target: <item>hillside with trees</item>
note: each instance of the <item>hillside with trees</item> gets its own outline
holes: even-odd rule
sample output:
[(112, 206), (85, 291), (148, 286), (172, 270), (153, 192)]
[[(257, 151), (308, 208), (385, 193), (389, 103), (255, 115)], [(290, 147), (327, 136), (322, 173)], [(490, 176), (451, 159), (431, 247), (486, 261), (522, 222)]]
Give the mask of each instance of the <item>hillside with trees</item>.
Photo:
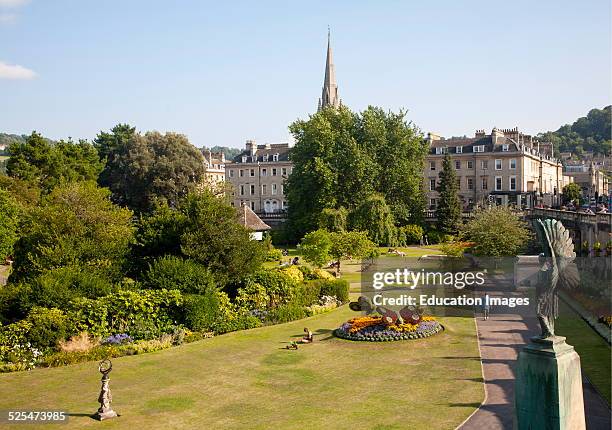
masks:
[(582, 157), (585, 152), (591, 152), (602, 155), (610, 155), (612, 148), (611, 133), (612, 135), (611, 122), (612, 106), (607, 106), (602, 109), (591, 109), (586, 116), (578, 119), (573, 123), (564, 125), (557, 130), (538, 134), (538, 138), (542, 141), (549, 141), (553, 143), (556, 152), (568, 152), (575, 153), (578, 157)]

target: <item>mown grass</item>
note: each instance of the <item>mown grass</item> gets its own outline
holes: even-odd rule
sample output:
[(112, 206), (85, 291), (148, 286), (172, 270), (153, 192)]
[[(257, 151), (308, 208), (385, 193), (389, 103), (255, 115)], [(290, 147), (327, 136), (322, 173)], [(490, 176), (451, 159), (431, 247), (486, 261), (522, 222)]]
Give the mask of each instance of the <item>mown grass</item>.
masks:
[(556, 322), (556, 331), (559, 335), (567, 337), (566, 342), (573, 346), (580, 356), (582, 371), (596, 388), (599, 392), (610, 404), (611, 400), (611, 351), (610, 347), (605, 340), (594, 331), (583, 319), (560, 300), (560, 315)]
[[(441, 318), (447, 330), (430, 338), (411, 341), (380, 343), (351, 342), (332, 337), (332, 330), (355, 314), (344, 306), (329, 313), (290, 323), (233, 333), (155, 353), (115, 359), (111, 382), (115, 409), (121, 417), (102, 423), (106, 429), (143, 428), (150, 430), (191, 428), (300, 429), (370, 429), (374, 428), (397, 429), (453, 429), (484, 399), (473, 318)], [(96, 411), (100, 376), (94, 362), (70, 366), (0, 375), (0, 409), (66, 410), (73, 415), (64, 429), (87, 429), (101, 426), (86, 415)], [(283, 349), (288, 341), (301, 336), (304, 325), (316, 332), (316, 342), (294, 351)]]

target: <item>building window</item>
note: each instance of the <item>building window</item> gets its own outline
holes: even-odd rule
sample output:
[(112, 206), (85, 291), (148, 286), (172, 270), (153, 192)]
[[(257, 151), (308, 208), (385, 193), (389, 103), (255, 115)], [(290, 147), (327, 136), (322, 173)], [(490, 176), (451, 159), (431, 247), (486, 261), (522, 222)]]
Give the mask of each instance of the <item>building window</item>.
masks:
[(272, 176), (276, 176), (277, 174), (277, 170), (276, 168), (272, 168)]
[(436, 200), (437, 199), (434, 198), (430, 199), (430, 206), (431, 208), (435, 208), (436, 206)]
[(444, 148), (442, 147), (436, 147), (435, 149), (435, 153), (438, 155), (443, 154), (444, 152)]
[(460, 146), (457, 146), (456, 148), (456, 152), (457, 154), (461, 154), (462, 153), (462, 149), (464, 149)]
[(265, 168), (261, 170), (261, 176), (267, 176), (267, 168), (266, 170)]
[(276, 162), (277, 162), (279, 158), (279, 154), (277, 153), (273, 155), (273, 161)]
[(245, 163), (247, 162), (247, 156), (245, 155), (243, 156), (242, 157), (242, 162)]
[(481, 184), (482, 190), (488, 190), (488, 179), (487, 177), (483, 177), (481, 180)]
[(495, 170), (501, 170), (502, 168), (502, 160), (500, 159), (496, 159), (495, 162)]
[(430, 179), (430, 191), (436, 191), (436, 179)]
[(276, 195), (277, 193), (277, 184), (272, 184), (272, 195)]
[(243, 177), (244, 175), (244, 171), (245, 170), (241, 169), (239, 171), (239, 177)]
[(262, 186), (262, 195), (266, 195), (267, 193), (267, 186), (268, 185), (264, 184)]
[(481, 160), (481, 169), (485, 170), (488, 169), (488, 160)]
[(509, 162), (509, 168), (512, 169), (516, 169), (516, 159), (510, 159)]
[(461, 170), (461, 162), (458, 160), (456, 160), (455, 163), (455, 169), (459, 170), (460, 168)]
[(509, 190), (512, 191), (516, 191), (516, 176), (510, 176), (509, 179)]
[(255, 169), (250, 169), (250, 176), (253, 177), (255, 176)]
[(473, 152), (484, 152), (484, 145), (475, 145), (473, 148)]
[(264, 154), (262, 159), (263, 159), (264, 162), (267, 162), (268, 160), (268, 154)]
[(473, 161), (467, 161), (467, 168), (469, 169), (473, 169), (474, 163)]
[(502, 189), (502, 177), (500, 176), (496, 176), (495, 179), (495, 191), (501, 191)]
[(508, 152), (509, 150), (509, 144), (503, 144), (502, 147), (502, 151), (504, 152)]
[(284, 168), (284, 166), (281, 170), (282, 176), (287, 176), (287, 168)]
[(233, 169), (229, 169), (229, 177), (232, 178), (234, 177), (234, 171)]
[(467, 178), (467, 186), (468, 190), (473, 190), (474, 188), (474, 179), (472, 178)]
[(251, 210), (255, 211), (255, 202), (253, 201), (250, 202)]
[(430, 169), (431, 171), (435, 171), (436, 169), (436, 165), (435, 161), (430, 161)]
[(250, 185), (250, 195), (255, 195), (255, 185)]
[(245, 195), (245, 190), (244, 185), (240, 185), (240, 194), (241, 196)]

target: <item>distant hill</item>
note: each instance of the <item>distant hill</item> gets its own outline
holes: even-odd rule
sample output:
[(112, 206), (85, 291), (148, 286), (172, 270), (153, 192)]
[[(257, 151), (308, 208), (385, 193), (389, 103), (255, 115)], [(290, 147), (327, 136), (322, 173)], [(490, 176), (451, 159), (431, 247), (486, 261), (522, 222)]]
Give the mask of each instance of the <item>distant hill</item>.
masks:
[(607, 106), (602, 109), (593, 109), (589, 111), (586, 117), (582, 117), (578, 119), (572, 124), (565, 124), (556, 131), (552, 132), (539, 133), (538, 138), (542, 141), (549, 141), (553, 143), (556, 153), (561, 152), (571, 152), (575, 154), (579, 157), (586, 151), (591, 151), (595, 154), (606, 155), (611, 155), (612, 149), (612, 143), (611, 139), (612, 129), (611, 120), (612, 110), (612, 106)]
[[(19, 143), (24, 142), (27, 137), (26, 135), (19, 135), (3, 133), (0, 133), (0, 148), (9, 146), (13, 143)], [(0, 149), (0, 155), (4, 155), (4, 151)]]

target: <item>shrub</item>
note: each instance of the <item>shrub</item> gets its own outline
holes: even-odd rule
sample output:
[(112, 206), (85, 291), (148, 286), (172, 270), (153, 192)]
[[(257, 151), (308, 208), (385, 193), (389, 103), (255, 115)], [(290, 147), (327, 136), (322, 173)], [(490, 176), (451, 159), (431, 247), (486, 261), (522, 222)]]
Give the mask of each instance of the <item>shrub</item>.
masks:
[(412, 224), (401, 227), (397, 230), (403, 233), (404, 239), (404, 244), (406, 245), (419, 244), (424, 232), (422, 226)]
[(279, 249), (275, 248), (271, 249), (266, 252), (265, 261), (270, 262), (274, 262), (282, 260), (283, 255), (281, 250)]
[(333, 279), (331, 280), (322, 280), (314, 281), (319, 284), (320, 292), (320, 296), (332, 296), (336, 297), (339, 301), (343, 303), (348, 301), (349, 297), (349, 284), (346, 280), (342, 279)]
[(270, 307), (275, 307), (287, 303), (291, 300), (296, 284), (295, 279), (282, 271), (270, 270), (261, 270), (248, 277), (247, 282), (253, 282), (258, 283), (264, 288), (270, 299)]
[(318, 303), (321, 292), (321, 288), (318, 282), (312, 281), (314, 282), (303, 283), (296, 286), (295, 290), (294, 295), (290, 303), (304, 307), (312, 305)]
[(313, 269), (310, 268), (310, 267), (303, 265), (297, 265), (298, 269), (302, 272), (304, 279), (314, 279), (313, 276)]
[(143, 277), (143, 285), (148, 288), (157, 289), (177, 290), (187, 294), (202, 294), (215, 287), (214, 278), (210, 271), (204, 266), (192, 260), (184, 259), (174, 256), (165, 256), (156, 260), (149, 266), (148, 270)]
[(40, 307), (34, 307), (27, 316), (27, 321), (31, 324), (27, 334), (27, 339), (33, 346), (41, 349), (45, 349), (51, 347), (55, 347), (59, 340), (63, 340), (69, 335), (68, 319), (65, 313), (58, 309), (54, 308), (49, 309)]
[(236, 302), (239, 307), (249, 310), (260, 309), (265, 309), (269, 306), (270, 298), (265, 289), (261, 284), (253, 282), (247, 282), (246, 286), (239, 289), (236, 298)]
[(269, 315), (268, 318), (269, 321), (276, 324), (288, 322), (306, 317), (306, 312), (304, 307), (298, 304), (294, 303), (289, 303), (278, 307), (272, 310)]
[(299, 283), (304, 281), (304, 275), (301, 270), (297, 266), (293, 265), (286, 268), (282, 269), (281, 268), (281, 272), (285, 274), (291, 278), (295, 283)]
[(335, 279), (335, 276), (333, 275), (328, 271), (323, 269), (318, 268), (313, 270), (313, 278), (311, 279), (326, 279), (331, 280)]
[(183, 298), (179, 290), (147, 290), (127, 291), (123, 290), (95, 300), (81, 298), (71, 302), (69, 313), (77, 331), (87, 331), (96, 336), (104, 337), (114, 333), (127, 333), (135, 339), (151, 339), (173, 330), (177, 319), (179, 319)]
[(204, 295), (193, 295), (186, 297), (184, 307), (184, 323), (191, 329), (195, 331), (211, 331), (218, 334), (244, 329), (256, 327), (262, 323), (256, 318), (248, 314), (246, 310), (240, 309), (230, 302), (229, 298), (226, 293), (218, 291), (211, 291)]

